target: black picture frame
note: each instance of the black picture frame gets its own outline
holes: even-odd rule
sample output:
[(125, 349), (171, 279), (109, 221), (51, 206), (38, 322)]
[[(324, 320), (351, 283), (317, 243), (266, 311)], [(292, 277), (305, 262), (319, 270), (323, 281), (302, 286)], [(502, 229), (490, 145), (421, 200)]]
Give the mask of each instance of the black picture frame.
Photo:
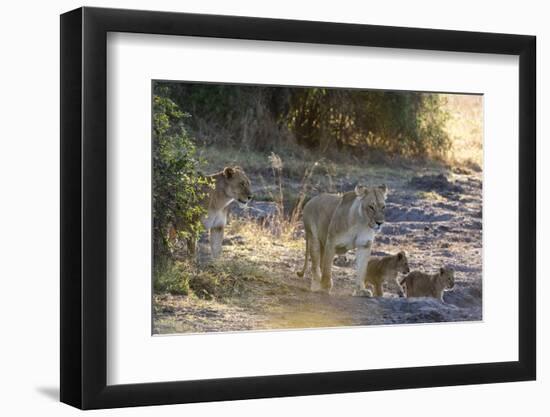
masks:
[[(532, 36), (273, 19), (96, 8), (84, 7), (61, 15), (61, 307), (61, 401), (82, 409), (105, 408), (290, 396), (532, 380), (536, 378), (536, 133), (536, 38)], [(519, 361), (507, 362), (264, 376), (107, 386), (107, 310), (107, 182), (106, 41), (108, 32), (121, 32), (329, 44), (515, 55), (519, 56), (519, 215), (521, 222), (519, 233)]]

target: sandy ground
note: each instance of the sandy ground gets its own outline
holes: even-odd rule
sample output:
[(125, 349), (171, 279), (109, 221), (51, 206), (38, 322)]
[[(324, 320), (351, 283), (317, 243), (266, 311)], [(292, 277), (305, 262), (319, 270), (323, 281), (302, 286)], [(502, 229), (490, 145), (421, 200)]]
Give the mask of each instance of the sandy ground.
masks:
[[(453, 267), (456, 272), (454, 289), (445, 293), (443, 303), (437, 300), (424, 298), (410, 299), (400, 298), (388, 288), (382, 298), (353, 297), (355, 253), (351, 252), (335, 259), (333, 271), (334, 286), (331, 295), (309, 292), (309, 273), (303, 278), (298, 278), (295, 273), (303, 264), (304, 248), (303, 232), (299, 230), (292, 241), (282, 243), (270, 236), (249, 238), (237, 227), (240, 221), (233, 221), (228, 228), (221, 262), (243, 261), (249, 263), (259, 272), (259, 277), (239, 282), (231, 296), (220, 299), (205, 300), (194, 296), (181, 296), (158, 294), (154, 296), (154, 333), (208, 332), (388, 324), (422, 323), (452, 321), (473, 321), (482, 319), (482, 193), (481, 174), (471, 172), (458, 174), (454, 173), (428, 172), (394, 176), (384, 171), (364, 179), (367, 184), (386, 182), (391, 190), (387, 197), (386, 223), (375, 239), (372, 255), (381, 256), (403, 250), (407, 252), (411, 270), (419, 269), (432, 274), (441, 266)], [(353, 189), (351, 180), (339, 178), (338, 189)], [(207, 259), (208, 246), (203, 243), (200, 249), (203, 259)], [(238, 210), (238, 216), (247, 216)]]

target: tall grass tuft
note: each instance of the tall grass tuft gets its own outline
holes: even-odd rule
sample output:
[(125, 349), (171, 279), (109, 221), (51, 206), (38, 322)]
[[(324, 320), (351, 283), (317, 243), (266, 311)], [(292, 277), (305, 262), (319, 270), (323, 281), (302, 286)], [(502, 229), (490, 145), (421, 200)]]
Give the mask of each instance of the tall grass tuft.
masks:
[(321, 162), (321, 160), (314, 162), (311, 166), (307, 167), (305, 171), (301, 182), (299, 195), (298, 196), (298, 200), (292, 212), (290, 217), (289, 224), (293, 231), (294, 231), (299, 223), (299, 220), (302, 214), (303, 207), (307, 192), (311, 184), (311, 181), (315, 168), (319, 166)]
[(277, 219), (275, 233), (278, 237), (282, 232), (282, 228), (284, 221), (285, 216), (284, 209), (284, 205), (283, 182), (282, 177), (283, 163), (282, 159), (278, 155), (273, 152), (272, 151), (269, 157), (268, 157), (275, 181), (278, 194), (274, 200), (277, 206), (277, 213), (276, 217)]
[(322, 159), (314, 162), (305, 168), (301, 181), (299, 190), (296, 201), (289, 215), (285, 212), (285, 201), (284, 197), (285, 193), (283, 177), (283, 170), (284, 164), (282, 158), (278, 155), (272, 152), (268, 158), (273, 175), (274, 181), (274, 185), (277, 195), (269, 191), (270, 199), (276, 203), (276, 214), (264, 221), (263, 226), (271, 231), (272, 234), (278, 237), (282, 235), (294, 236), (300, 224), (300, 220), (304, 203), (306, 199), (308, 190), (311, 188), (311, 184), (314, 172), (317, 167), (321, 165)]

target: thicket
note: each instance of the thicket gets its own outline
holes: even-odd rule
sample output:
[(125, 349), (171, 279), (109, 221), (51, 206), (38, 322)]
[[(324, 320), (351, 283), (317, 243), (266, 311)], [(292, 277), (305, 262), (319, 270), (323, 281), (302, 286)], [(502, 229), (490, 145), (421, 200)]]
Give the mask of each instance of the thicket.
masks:
[(208, 180), (201, 172), (202, 160), (196, 156), (196, 147), (185, 126), (184, 121), (190, 116), (181, 111), (177, 104), (167, 97), (168, 89), (160, 87), (155, 90), (153, 97), (153, 147), (152, 151), (153, 159), (152, 193), (153, 201), (153, 245), (154, 263), (156, 268), (164, 268), (171, 251), (168, 232), (170, 228), (182, 239), (198, 238), (203, 228), (200, 220), (205, 211), (201, 203), (210, 185)]
[(311, 149), (326, 151), (347, 149), (367, 154), (371, 150), (416, 157), (443, 157), (450, 148), (450, 140), (444, 129), (448, 116), (444, 110), (441, 95), (428, 93), (320, 88), (309, 88), (180, 83), (157, 84), (166, 86), (167, 96), (191, 117), (185, 122), (201, 144), (231, 144), (261, 151), (280, 151), (282, 146), (289, 142)]

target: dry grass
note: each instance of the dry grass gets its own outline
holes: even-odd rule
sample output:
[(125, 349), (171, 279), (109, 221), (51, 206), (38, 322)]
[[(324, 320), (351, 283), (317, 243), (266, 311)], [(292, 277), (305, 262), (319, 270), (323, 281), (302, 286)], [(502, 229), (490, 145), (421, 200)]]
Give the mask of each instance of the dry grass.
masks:
[(418, 197), (424, 199), (424, 200), (428, 200), (436, 202), (442, 202), (447, 201), (447, 198), (434, 191), (420, 191), (418, 192), (417, 193)]
[[(329, 181), (344, 177), (363, 177), (378, 178), (382, 176), (402, 176), (396, 168), (413, 165), (416, 161), (395, 156), (373, 160), (370, 155), (356, 152), (332, 152), (324, 155), (320, 151), (312, 149), (287, 147), (277, 151), (277, 156), (281, 158), (283, 164), (281, 172), (284, 181), (300, 182), (311, 168), (315, 164), (315, 171), (312, 179), (324, 177)], [(273, 176), (273, 170), (269, 158), (272, 152), (265, 152), (236, 147), (212, 145), (198, 148), (197, 151), (199, 156), (205, 159), (206, 163), (204, 170), (206, 174), (218, 172), (228, 165), (240, 165), (250, 177), (262, 176), (266, 182), (261, 186), (271, 187), (274, 193), (278, 192)], [(437, 161), (423, 159), (418, 162), (425, 168), (431, 166), (441, 166)], [(324, 191), (335, 192), (334, 185), (329, 185)]]
[(446, 130), (450, 137), (452, 142), (452, 146), (448, 156), (450, 164), (464, 166), (478, 170), (482, 169), (483, 163), (483, 97), (479, 95), (469, 95), (447, 94), (443, 95), (446, 100), (445, 107), (450, 116), (446, 126)]
[[(253, 221), (249, 221), (245, 219), (237, 219), (232, 221), (228, 228), (228, 236), (235, 235), (243, 237), (247, 245), (252, 245), (258, 252), (267, 252), (272, 251), (274, 247), (284, 247), (290, 250), (298, 250), (303, 251), (303, 238), (296, 236), (296, 231), (301, 228), (301, 224), (291, 224), (289, 220), (283, 221), (284, 227), (280, 230), (273, 230), (267, 222), (260, 223)], [(249, 257), (255, 255), (250, 253)]]

